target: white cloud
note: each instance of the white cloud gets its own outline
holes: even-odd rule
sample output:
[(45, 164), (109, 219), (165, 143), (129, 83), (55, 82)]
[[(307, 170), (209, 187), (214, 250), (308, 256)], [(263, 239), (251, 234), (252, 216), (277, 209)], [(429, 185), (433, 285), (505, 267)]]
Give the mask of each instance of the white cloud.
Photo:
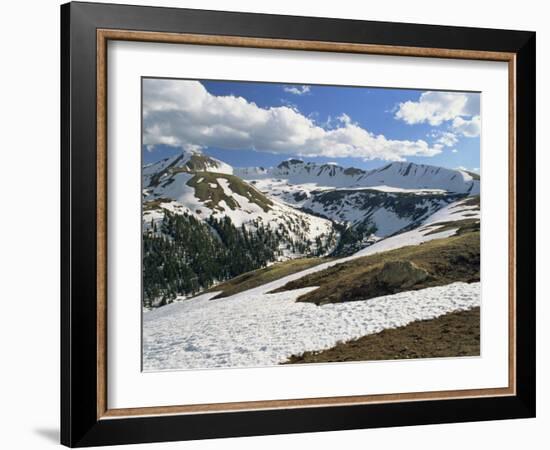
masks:
[(453, 120), (452, 125), (452, 129), (464, 136), (469, 137), (474, 137), (479, 136), (481, 127), (480, 116), (476, 115), (470, 119), (464, 119), (461, 117), (457, 117)]
[(438, 137), (437, 138), (436, 142), (444, 146), (449, 147), (453, 147), (457, 142), (458, 144), (458, 138), (455, 133), (449, 132), (438, 132), (440, 133), (436, 133), (434, 137)]
[(144, 145), (166, 144), (191, 149), (210, 147), (228, 149), (252, 149), (265, 152), (303, 156), (350, 157), (360, 157), (364, 159), (382, 159), (400, 161), (409, 156), (432, 156), (442, 152), (443, 144), (437, 143), (431, 146), (424, 140), (394, 140), (372, 133), (353, 122), (349, 116), (342, 114), (338, 119), (338, 125), (329, 129), (321, 127), (298, 111), (286, 106), (263, 108), (241, 97), (231, 96), (215, 96), (209, 93), (199, 81), (147, 79), (144, 82), (143, 99)]
[(327, 119), (326, 121), (322, 123), (323, 128), (328, 129), (333, 127), (333, 122), (334, 120), (331, 115), (328, 115)]
[(436, 92), (428, 91), (421, 94), (418, 101), (408, 101), (399, 103), (397, 110), (394, 117), (409, 124), (428, 123), (433, 126), (439, 126), (444, 122), (453, 120), (458, 117), (466, 117), (479, 115), (479, 94), (472, 94), (449, 92)]
[(284, 87), (284, 91), (295, 95), (304, 95), (310, 92), (310, 87), (306, 85), (304, 85), (300, 86)]
[(341, 114), (341, 115), (337, 117), (337, 120), (341, 123), (345, 125), (353, 125), (353, 123), (350, 116), (344, 113)]
[(286, 99), (280, 99), (281, 104), (282, 104), (294, 110), (298, 110), (298, 108), (296, 104)]
[(452, 149), (452, 151), (451, 149), (452, 153), (458, 153), (458, 150), (456, 149)]

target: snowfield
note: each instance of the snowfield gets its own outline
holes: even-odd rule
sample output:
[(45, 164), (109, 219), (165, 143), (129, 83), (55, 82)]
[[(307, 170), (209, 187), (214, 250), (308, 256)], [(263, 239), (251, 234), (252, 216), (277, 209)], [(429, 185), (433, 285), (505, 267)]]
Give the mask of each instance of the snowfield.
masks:
[(462, 200), (450, 204), (431, 215), (424, 223), (424, 225), (428, 225), (443, 222), (458, 221), (466, 219), (475, 219), (480, 220), (481, 218), (480, 209), (478, 205), (467, 205), (467, 200)]
[(316, 288), (308, 288), (274, 294), (264, 294), (283, 281), (279, 280), (225, 299), (209, 300), (217, 294), (210, 293), (144, 313), (143, 328), (143, 370), (149, 371), (231, 367), (269, 366), (281, 363), (293, 354), (330, 348), (341, 341), (346, 341), (387, 329), (406, 325), (413, 321), (435, 318), (454, 311), (467, 310), (480, 305), (480, 283), (455, 283), (448, 285), (407, 292), (360, 301), (319, 306), (295, 301), (297, 297)]

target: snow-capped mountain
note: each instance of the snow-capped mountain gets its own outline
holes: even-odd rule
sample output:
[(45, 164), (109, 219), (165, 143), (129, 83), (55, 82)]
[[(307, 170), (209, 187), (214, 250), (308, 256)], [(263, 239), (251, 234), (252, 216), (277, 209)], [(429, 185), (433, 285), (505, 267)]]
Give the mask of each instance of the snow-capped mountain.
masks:
[[(165, 209), (177, 214), (189, 214), (201, 219), (228, 217), (235, 226), (255, 230), (260, 225), (279, 230), (284, 237), (282, 247), (294, 247), (291, 243), (301, 241), (328, 250), (340, 233), (340, 247), (352, 245), (344, 253), (348, 254), (387, 236), (412, 228), (439, 209), (463, 197), (479, 194), (480, 179), (477, 175), (464, 171), (411, 163), (395, 162), (370, 171), (354, 168), (347, 168), (334, 164), (314, 164), (295, 159), (284, 161), (274, 168), (255, 167), (235, 168), (221, 161), (198, 152), (185, 152), (143, 167), (144, 220), (147, 226), (152, 220), (160, 220)], [(284, 250), (282, 254), (285, 258), (298, 256), (303, 253)]]
[(229, 218), (233, 226), (253, 232), (266, 228), (276, 232), (280, 247), (279, 258), (284, 259), (307, 255), (325, 254), (333, 248), (337, 237), (333, 223), (329, 220), (302, 211), (277, 200), (261, 192), (253, 185), (232, 174), (234, 169), (227, 164), (214, 158), (192, 151), (143, 167), (143, 200), (144, 208), (143, 219), (145, 229), (151, 228), (152, 221), (161, 221), (165, 211), (180, 215), (189, 214), (202, 221)]
[(183, 152), (179, 154), (144, 166), (142, 170), (143, 182), (143, 188), (155, 187), (164, 183), (175, 170), (192, 172), (203, 171), (207, 171), (228, 174), (233, 174), (233, 168), (229, 165), (217, 159), (204, 155), (199, 152)]
[(235, 169), (234, 174), (244, 179), (255, 182), (259, 189), (286, 195), (285, 200), (290, 201), (295, 192), (306, 192), (314, 190), (341, 188), (369, 188), (381, 191), (398, 192), (411, 192), (418, 193), (435, 191), (458, 194), (479, 195), (479, 189), (480, 183), (479, 176), (459, 169), (450, 169), (427, 165), (404, 162), (396, 162), (388, 164), (378, 169), (367, 171), (355, 168), (347, 168), (334, 164), (319, 164), (292, 159), (283, 162), (273, 168), (255, 168)]
[(334, 222), (354, 226), (361, 224), (372, 224), (372, 233), (379, 238), (385, 237), (419, 222), (444, 206), (462, 197), (456, 194), (447, 194), (436, 192), (419, 194), (406, 192), (387, 192), (370, 189), (343, 189), (313, 191), (309, 197), (300, 204), (302, 209), (330, 219)]
[(388, 164), (378, 169), (367, 171), (355, 168), (347, 168), (334, 164), (323, 164), (307, 163), (297, 159), (284, 161), (274, 168), (256, 168), (234, 169), (234, 173), (252, 184), (265, 194), (307, 212), (329, 219), (338, 226), (342, 235), (338, 254), (349, 254), (380, 239), (413, 227), (439, 209), (465, 196), (479, 195), (480, 180), (478, 175), (464, 171), (411, 163), (396, 162)]
[(367, 171), (330, 164), (319, 165), (295, 160), (284, 161), (275, 168), (235, 168), (224, 162), (198, 152), (185, 152), (143, 167), (143, 193), (144, 273), (144, 303), (149, 307), (162, 305), (177, 294), (197, 293), (216, 283), (279, 261), (302, 257), (351, 255), (383, 239), (418, 227), (430, 216), (454, 202), (473, 197), (479, 190), (479, 176), (462, 171), (405, 163), (393, 163), (376, 170)]

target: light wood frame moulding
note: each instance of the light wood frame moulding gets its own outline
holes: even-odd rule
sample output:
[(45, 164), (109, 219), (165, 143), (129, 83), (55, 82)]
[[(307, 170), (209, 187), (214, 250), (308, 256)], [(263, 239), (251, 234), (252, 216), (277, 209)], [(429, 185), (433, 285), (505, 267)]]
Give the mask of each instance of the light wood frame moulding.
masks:
[[(97, 274), (97, 420), (137, 416), (207, 413), (312, 407), (401, 402), (506, 396), (516, 395), (516, 235), (515, 230), (516, 212), (515, 165), (516, 145), (515, 136), (516, 114), (515, 106), (516, 90), (515, 83), (516, 53), (505, 52), (400, 46), (262, 38), (184, 33), (165, 33), (129, 30), (97, 29), (97, 259), (98, 263)], [(508, 165), (509, 187), (508, 200), (509, 208), (508, 239), (509, 259), (508, 306), (509, 310), (508, 325), (509, 340), (508, 345), (508, 387), (497, 388), (400, 393), (388, 394), (273, 400), (189, 405), (157, 406), (130, 408), (108, 409), (107, 400), (107, 218), (107, 43), (111, 40), (196, 45), (206, 45), (288, 50), (351, 53), (375, 55), (481, 60), (507, 62), (509, 77), (509, 128)]]

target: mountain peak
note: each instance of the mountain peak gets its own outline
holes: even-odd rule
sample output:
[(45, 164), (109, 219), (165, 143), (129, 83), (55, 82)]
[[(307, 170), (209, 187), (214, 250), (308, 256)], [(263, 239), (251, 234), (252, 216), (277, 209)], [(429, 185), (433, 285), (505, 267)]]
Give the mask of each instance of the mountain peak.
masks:
[(279, 169), (289, 169), (293, 166), (304, 165), (304, 161), (303, 160), (295, 159), (290, 159), (280, 163), (277, 167)]
[(232, 168), (228, 164), (199, 152), (195, 152), (190, 154), (182, 166), (191, 172), (211, 172), (228, 173), (232, 173)]
[(407, 188), (430, 188), (443, 189), (449, 192), (464, 193), (475, 195), (479, 194), (479, 185), (480, 179), (478, 175), (474, 176), (466, 171), (446, 168), (430, 165), (405, 162), (392, 162), (380, 168), (369, 171), (365, 177), (365, 184), (373, 186), (377, 185), (396, 186)]

